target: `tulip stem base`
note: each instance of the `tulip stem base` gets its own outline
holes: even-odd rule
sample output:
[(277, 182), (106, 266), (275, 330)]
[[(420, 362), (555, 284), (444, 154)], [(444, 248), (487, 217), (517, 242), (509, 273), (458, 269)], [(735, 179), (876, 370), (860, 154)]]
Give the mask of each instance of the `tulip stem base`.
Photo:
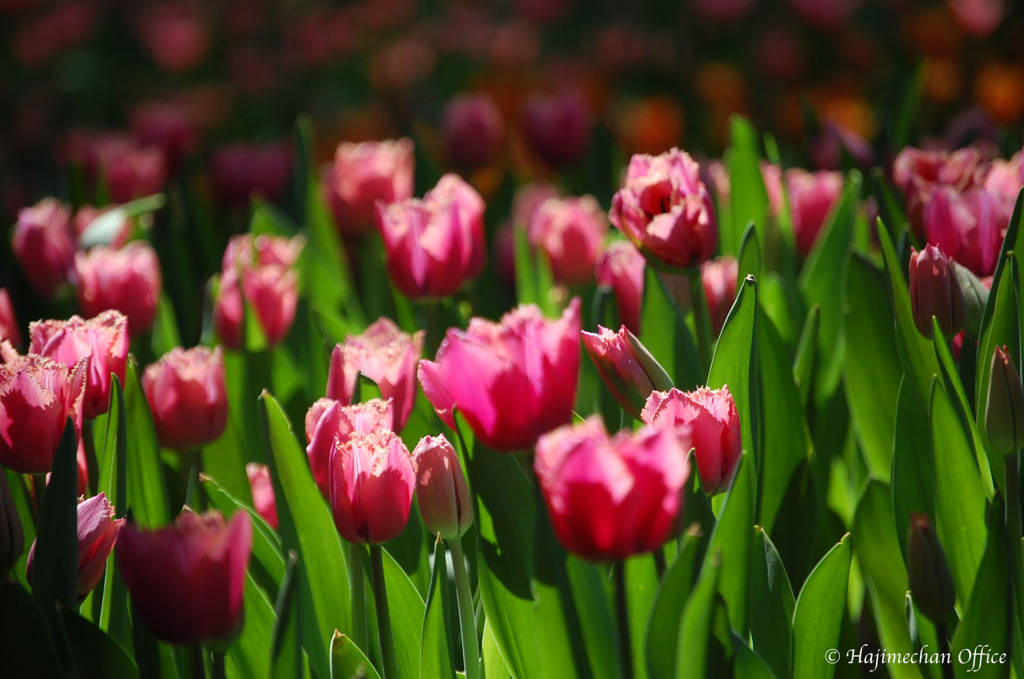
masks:
[[(938, 639), (940, 658), (949, 657), (951, 658), (949, 640), (948, 629), (945, 622), (939, 622), (936, 626), (936, 634)], [(954, 675), (952, 662), (941, 663), (942, 679), (954, 679)]]
[(1022, 531), (1019, 480), (1019, 463), (1017, 453), (1005, 457), (1005, 476), (1006, 498), (1005, 518), (1008, 542), (1008, 546), (1010, 550), (1010, 565), (1015, 595), (1018, 616), (1024, 617), (1024, 569), (1022, 569), (1022, 556), (1021, 549)]
[(364, 565), (365, 553), (361, 545), (347, 544), (347, 562), (351, 593), (351, 606), (353, 627), (352, 632), (352, 640), (358, 648), (368, 651), (367, 635)]
[(614, 581), (616, 614), (618, 631), (618, 639), (622, 672), (621, 676), (625, 679), (633, 679), (634, 675), (633, 669), (632, 646), (630, 636), (630, 631), (625, 572), (625, 561), (613, 565), (612, 569)]
[(480, 679), (480, 661), (477, 638), (472, 595), (463, 552), (460, 539), (456, 538), (448, 542), (451, 551), (456, 589), (464, 663), (465, 679)]
[(710, 315), (703, 287), (701, 273), (698, 266), (689, 271), (687, 275), (689, 280), (691, 304), (693, 310), (698, 349), (702, 364), (702, 368), (705, 375), (710, 370), (713, 354), (714, 340), (711, 327)]
[(371, 582), (375, 601), (383, 679), (395, 679), (399, 676), (394, 645), (387, 598), (383, 562), (383, 551), (381, 546), (377, 544), (370, 544), (369, 548), (371, 561)]
[(206, 674), (203, 648), (199, 645), (194, 645), (189, 650), (192, 666), (192, 675), (193, 679), (205, 679)]

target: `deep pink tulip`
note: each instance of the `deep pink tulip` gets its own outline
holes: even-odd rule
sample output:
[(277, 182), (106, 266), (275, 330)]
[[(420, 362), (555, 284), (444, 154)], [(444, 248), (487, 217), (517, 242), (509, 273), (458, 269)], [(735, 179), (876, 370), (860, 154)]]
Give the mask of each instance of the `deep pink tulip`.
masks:
[(511, 220), (513, 226), (524, 229), (528, 229), (540, 207), (549, 199), (559, 198), (561, 194), (555, 185), (535, 182), (522, 185), (517, 188), (513, 196)]
[(555, 167), (566, 167), (578, 163), (586, 154), (589, 148), (592, 124), (592, 116), (582, 96), (575, 92), (567, 91), (553, 96), (534, 96), (527, 100), (524, 106), (523, 119), (526, 137), (535, 153), (547, 163)]
[(422, 520), (428, 532), (448, 540), (459, 539), (473, 522), (473, 509), (470, 495), (458, 457), (447, 438), (442, 434), (436, 437), (426, 436), (421, 439), (411, 455), (416, 474), (416, 497)]
[(413, 194), (414, 165), (413, 142), (405, 137), (396, 141), (352, 143), (341, 143), (336, 150), (333, 172), (334, 189), (339, 201), (335, 214), (340, 232), (343, 236), (352, 237), (366, 234), (374, 228), (374, 206), (378, 200), (390, 204), (411, 198)]
[(177, 346), (158, 361), (147, 367), (144, 373), (142, 383), (152, 414), (159, 441), (163, 447), (180, 450), (198, 447), (216, 440), (222, 435), (226, 424), (228, 407), (223, 360), (220, 346), (212, 351), (204, 346), (185, 350)]
[(6, 288), (0, 288), (0, 342), (7, 340), (15, 347), (20, 347), (22, 343), (22, 335), (14, 311), (9, 294)]
[(730, 255), (726, 255), (707, 262), (701, 265), (701, 272), (702, 284), (707, 302), (713, 332), (716, 337), (720, 334), (735, 299), (738, 282), (738, 261)]
[(785, 174), (792, 224), (796, 239), (797, 252), (806, 257), (810, 252), (827, 217), (834, 205), (839, 201), (843, 188), (844, 177), (841, 172), (821, 170), (810, 172), (797, 168), (790, 168)]
[(116, 546), (118, 568), (140, 617), (154, 637), (165, 642), (184, 645), (231, 640), (239, 633), (243, 622), (243, 594), (246, 568), (251, 554), (252, 528), (247, 512), (238, 511), (227, 524), (219, 512), (211, 511), (198, 515), (186, 508), (173, 525), (151, 531), (141, 529), (131, 522), (123, 527)]
[(596, 262), (595, 271), (598, 284), (612, 288), (618, 308), (620, 321), (632, 332), (636, 334), (640, 333), (641, 306), (644, 284), (646, 261), (641, 253), (630, 243), (620, 240), (610, 243), (599, 255)]
[(264, 145), (234, 144), (221, 147), (211, 156), (210, 167), (214, 193), (222, 204), (228, 206), (246, 206), (253, 195), (271, 199), (279, 197), (288, 183), (292, 167), (291, 149), (286, 143)]
[(636, 419), (640, 419), (643, 408), (650, 394), (656, 389), (669, 389), (672, 385), (669, 376), (633, 334), (623, 324), (618, 333), (598, 325), (598, 333), (581, 332), (583, 345), (598, 371), (604, 383), (621, 407)]
[(933, 316), (938, 320), (940, 328), (948, 336), (956, 335), (963, 328), (966, 314), (964, 297), (951, 263), (939, 248), (929, 244), (921, 253), (912, 248), (909, 269), (909, 284), (913, 316), (918, 329), (924, 336), (931, 338), (933, 334)]
[(940, 247), (947, 256), (964, 266), (980, 277), (992, 275), (996, 268), (1003, 240), (1013, 208), (1013, 203), (1002, 195), (979, 188), (961, 192), (942, 187), (935, 190), (924, 207), (923, 213), (926, 241)]
[(75, 265), (79, 306), (85, 315), (91, 317), (109, 309), (116, 309), (127, 317), (130, 336), (136, 337), (148, 331), (153, 325), (162, 285), (160, 264), (155, 250), (149, 244), (142, 241), (134, 241), (120, 249), (101, 246), (88, 251), (76, 253)]
[(456, 167), (469, 170), (488, 165), (496, 160), (500, 154), (504, 135), (504, 120), (500, 111), (490, 96), (486, 94), (460, 95), (450, 100), (446, 105), (442, 115), (440, 130), (445, 158)]
[(436, 361), (420, 361), (418, 377), (427, 397), (440, 417), (454, 430), (453, 409), (457, 408), (478, 439), (493, 449), (503, 451), (523, 450), (532, 447), (539, 435), (570, 420), (576, 391), (579, 361), (580, 301), (575, 297), (559, 319), (547, 320), (536, 306), (524, 305), (504, 315), (499, 324), (480, 318), (472, 318), (467, 331), (449, 329), (438, 350)]
[(112, 372), (124, 384), (129, 343), (127, 318), (118, 311), (110, 310), (86, 320), (76, 315), (65, 321), (59, 320), (36, 321), (29, 326), (30, 352), (51, 358), (70, 367), (75, 366), (81, 359), (88, 359), (83, 410), (84, 417), (90, 419), (106, 412), (109, 407), (110, 379)]
[(377, 384), (383, 399), (392, 399), (394, 419), (388, 426), (398, 433), (405, 426), (414, 404), (417, 390), (416, 373), (418, 363), (421, 357), (424, 335), (422, 330), (410, 335), (401, 331), (390, 319), (382, 317), (372, 324), (360, 335), (346, 337), (345, 342), (335, 346), (331, 357), (326, 394), (328, 398), (339, 400), (344, 404), (350, 404), (355, 394), (357, 378), (361, 373)]
[(37, 355), (19, 356), (10, 344), (3, 343), (3, 361), (0, 365), (0, 465), (17, 472), (31, 474), (42, 474), (50, 471), (55, 453), (69, 417), (77, 424), (81, 423), (81, 401), (84, 385), (86, 365), (84, 361), (73, 365), (70, 369), (63, 363)]
[(354, 434), (366, 435), (380, 429), (389, 429), (393, 418), (392, 400), (372, 399), (363, 403), (348, 405), (329, 398), (322, 398), (315, 402), (307, 412), (305, 419), (305, 428), (307, 444), (306, 450), (314, 480), (325, 497), (329, 497), (329, 460), (335, 448)]
[(421, 200), (411, 199), (388, 205), (378, 202), (375, 217), (387, 254), (387, 266), (392, 282), (403, 294), (412, 299), (439, 298), (454, 294), (468, 280), (478, 275), (483, 268), (486, 251), (483, 226), (484, 202), (479, 193), (457, 175), (447, 174)]
[(196, 145), (198, 131), (192, 114), (184, 103), (168, 101), (158, 101), (143, 104), (134, 109), (131, 118), (132, 135), (144, 146), (155, 146), (161, 149), (168, 163), (169, 169), (173, 172), (179, 168), (184, 157), (193, 151)]
[(583, 558), (596, 561), (615, 561), (657, 549), (672, 535), (683, 508), (684, 485), (689, 475), (689, 466), (685, 447), (671, 430), (645, 427), (635, 434), (623, 432), (609, 438), (599, 417), (593, 416), (581, 424), (564, 426), (542, 436), (537, 444), (534, 468), (555, 534), (567, 550)]
[(278, 528), (278, 518), (272, 482), (269, 473), (269, 469), (267, 465), (255, 463), (248, 463), (245, 468), (250, 485), (253, 501), (253, 507), (257, 513), (261, 517), (274, 529)]
[(674, 149), (656, 157), (638, 153), (631, 158), (623, 187), (613, 197), (609, 218), (614, 225), (656, 265), (672, 268), (694, 267), (711, 258), (717, 245), (718, 231), (711, 196), (699, 175), (699, 166), (687, 153)]
[(163, 188), (168, 175), (167, 163), (162, 150), (155, 146), (143, 148), (128, 140), (121, 143), (113, 143), (105, 145), (98, 151), (98, 162), (100, 171), (105, 180), (111, 200), (116, 203), (125, 203), (135, 198), (159, 193)]
[[(82, 600), (91, 592), (103, 577), (108, 556), (114, 547), (126, 519), (115, 519), (115, 510), (102, 492), (95, 496), (79, 501), (77, 509), (78, 565), (78, 599)], [(26, 576), (31, 583), (34, 558), (35, 541), (33, 543), (28, 556)]]
[(958, 192), (981, 186), (985, 175), (982, 153), (972, 146), (951, 152), (927, 151), (907, 146), (898, 154), (893, 163), (893, 180), (905, 196), (909, 221), (919, 237), (925, 237), (924, 214), (925, 206), (936, 189), (944, 186)]
[(671, 428), (676, 432), (683, 444), (683, 448), (694, 450), (704, 492), (710, 496), (727, 490), (734, 474), (741, 454), (741, 437), (739, 417), (734, 400), (726, 385), (717, 391), (702, 387), (692, 392), (682, 392), (674, 388), (666, 392), (655, 392), (651, 394), (642, 414), (642, 419), (646, 424)]
[(70, 224), (71, 215), (69, 207), (54, 198), (44, 200), (32, 207), (24, 208), (19, 211), (11, 243), (12, 249), (28, 282), (39, 295), (51, 299), (59, 288), (67, 282), (73, 266), (74, 250)]
[(604, 212), (593, 196), (551, 198), (542, 203), (537, 209), (528, 225), (529, 241), (544, 251), (550, 262), (554, 281), (567, 285), (586, 285), (594, 280), (594, 267), (608, 229), (608, 224)]

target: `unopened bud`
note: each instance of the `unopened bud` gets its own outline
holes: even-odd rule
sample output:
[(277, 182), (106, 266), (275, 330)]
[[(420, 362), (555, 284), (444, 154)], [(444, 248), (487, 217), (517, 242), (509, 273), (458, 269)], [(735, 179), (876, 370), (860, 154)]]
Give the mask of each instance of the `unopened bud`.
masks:
[(965, 310), (964, 297), (950, 262), (940, 249), (929, 244), (922, 252), (912, 251), (909, 272), (909, 283), (912, 309), (915, 322), (920, 332), (927, 337), (932, 338), (932, 316), (937, 319), (940, 327), (947, 336), (952, 336), (964, 328)]
[(1024, 389), (1019, 375), (1005, 347), (996, 347), (992, 360), (985, 411), (985, 428), (990, 442), (994, 450), (1005, 455), (1015, 455), (1024, 445)]
[(923, 513), (912, 512), (907, 545), (909, 586), (915, 603), (920, 611), (933, 622), (940, 623), (945, 620), (955, 604), (955, 590), (947, 560), (930, 519)]

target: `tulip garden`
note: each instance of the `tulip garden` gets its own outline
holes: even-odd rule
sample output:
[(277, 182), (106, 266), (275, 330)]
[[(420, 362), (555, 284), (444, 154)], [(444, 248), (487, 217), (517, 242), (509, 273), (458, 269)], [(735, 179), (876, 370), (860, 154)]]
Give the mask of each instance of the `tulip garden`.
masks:
[(655, 2), (636, 11), (531, 0), (495, 4), (367, 0), (340, 8), (315, 3), (0, 1), (0, 31), (11, 50), (0, 61), (0, 185), (0, 678), (549, 678), (1024, 677), (1024, 561), (1021, 486), (1024, 410), (1021, 261), (1024, 245), (1022, 10), (1000, 0), (913, 2)]

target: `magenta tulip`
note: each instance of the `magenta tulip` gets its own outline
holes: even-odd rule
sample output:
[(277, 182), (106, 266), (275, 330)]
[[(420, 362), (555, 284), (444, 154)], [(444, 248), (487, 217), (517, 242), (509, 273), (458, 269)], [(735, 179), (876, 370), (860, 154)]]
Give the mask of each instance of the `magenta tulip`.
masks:
[(52, 298), (60, 287), (67, 282), (73, 266), (74, 248), (70, 225), (71, 215), (69, 206), (51, 198), (42, 201), (34, 206), (21, 209), (18, 214), (18, 220), (13, 230), (11, 245), (14, 254), (28, 282), (37, 293), (46, 298)]
[(537, 209), (528, 225), (529, 239), (532, 245), (539, 248), (547, 255), (555, 281), (567, 285), (586, 285), (594, 280), (594, 267), (608, 229), (607, 218), (593, 195), (584, 197), (551, 198), (543, 202)]
[(669, 376), (624, 324), (617, 333), (598, 325), (598, 334), (582, 331), (581, 336), (584, 347), (598, 371), (605, 385), (622, 408), (636, 419), (640, 419), (643, 408), (650, 394), (656, 389), (669, 389), (672, 385)]
[(267, 465), (255, 463), (247, 463), (246, 468), (247, 477), (249, 481), (253, 500), (253, 507), (257, 514), (270, 526), (276, 530), (279, 524), (272, 482)]
[(163, 447), (181, 450), (198, 447), (219, 439), (226, 425), (228, 408), (222, 352), (219, 347), (212, 351), (205, 347), (197, 347), (187, 350), (177, 347), (146, 368), (143, 377), (142, 384), (153, 418), (159, 441)]
[(446, 437), (442, 434), (436, 437), (426, 436), (421, 439), (411, 455), (416, 474), (416, 494), (417, 502), (424, 525), (431, 534), (438, 535), (447, 540), (458, 540), (473, 522), (473, 511), (471, 499), (464, 475), (457, 455)]
[(595, 272), (598, 284), (612, 289), (618, 309), (620, 322), (636, 334), (640, 332), (641, 305), (644, 286), (646, 261), (642, 254), (630, 243), (618, 240), (609, 244), (598, 256), (595, 267)]
[(393, 419), (392, 400), (372, 399), (363, 403), (348, 405), (329, 398), (322, 398), (315, 402), (308, 411), (305, 420), (307, 452), (312, 473), (319, 489), (328, 498), (330, 490), (328, 472), (330, 458), (339, 443), (345, 441), (354, 434), (366, 435), (380, 429), (389, 429)]
[(701, 264), (702, 285), (707, 302), (713, 332), (716, 337), (720, 334), (735, 299), (738, 282), (738, 262), (734, 257), (727, 255)]
[(332, 174), (334, 191), (337, 195), (338, 203), (335, 213), (340, 233), (348, 238), (364, 235), (373, 230), (375, 205), (378, 200), (388, 204), (403, 201), (413, 196), (414, 163), (413, 144), (410, 139), (403, 138), (396, 141), (373, 141), (356, 144), (345, 142), (337, 147)]
[(149, 244), (141, 241), (135, 241), (120, 249), (102, 246), (76, 254), (75, 265), (79, 306), (84, 314), (91, 317), (109, 309), (119, 310), (127, 317), (130, 337), (142, 335), (152, 327), (162, 287), (161, 269), (156, 252)]
[(10, 296), (6, 288), (0, 288), (0, 342), (7, 340), (15, 347), (20, 347), (22, 343), (22, 337), (20, 328), (16, 318)]

